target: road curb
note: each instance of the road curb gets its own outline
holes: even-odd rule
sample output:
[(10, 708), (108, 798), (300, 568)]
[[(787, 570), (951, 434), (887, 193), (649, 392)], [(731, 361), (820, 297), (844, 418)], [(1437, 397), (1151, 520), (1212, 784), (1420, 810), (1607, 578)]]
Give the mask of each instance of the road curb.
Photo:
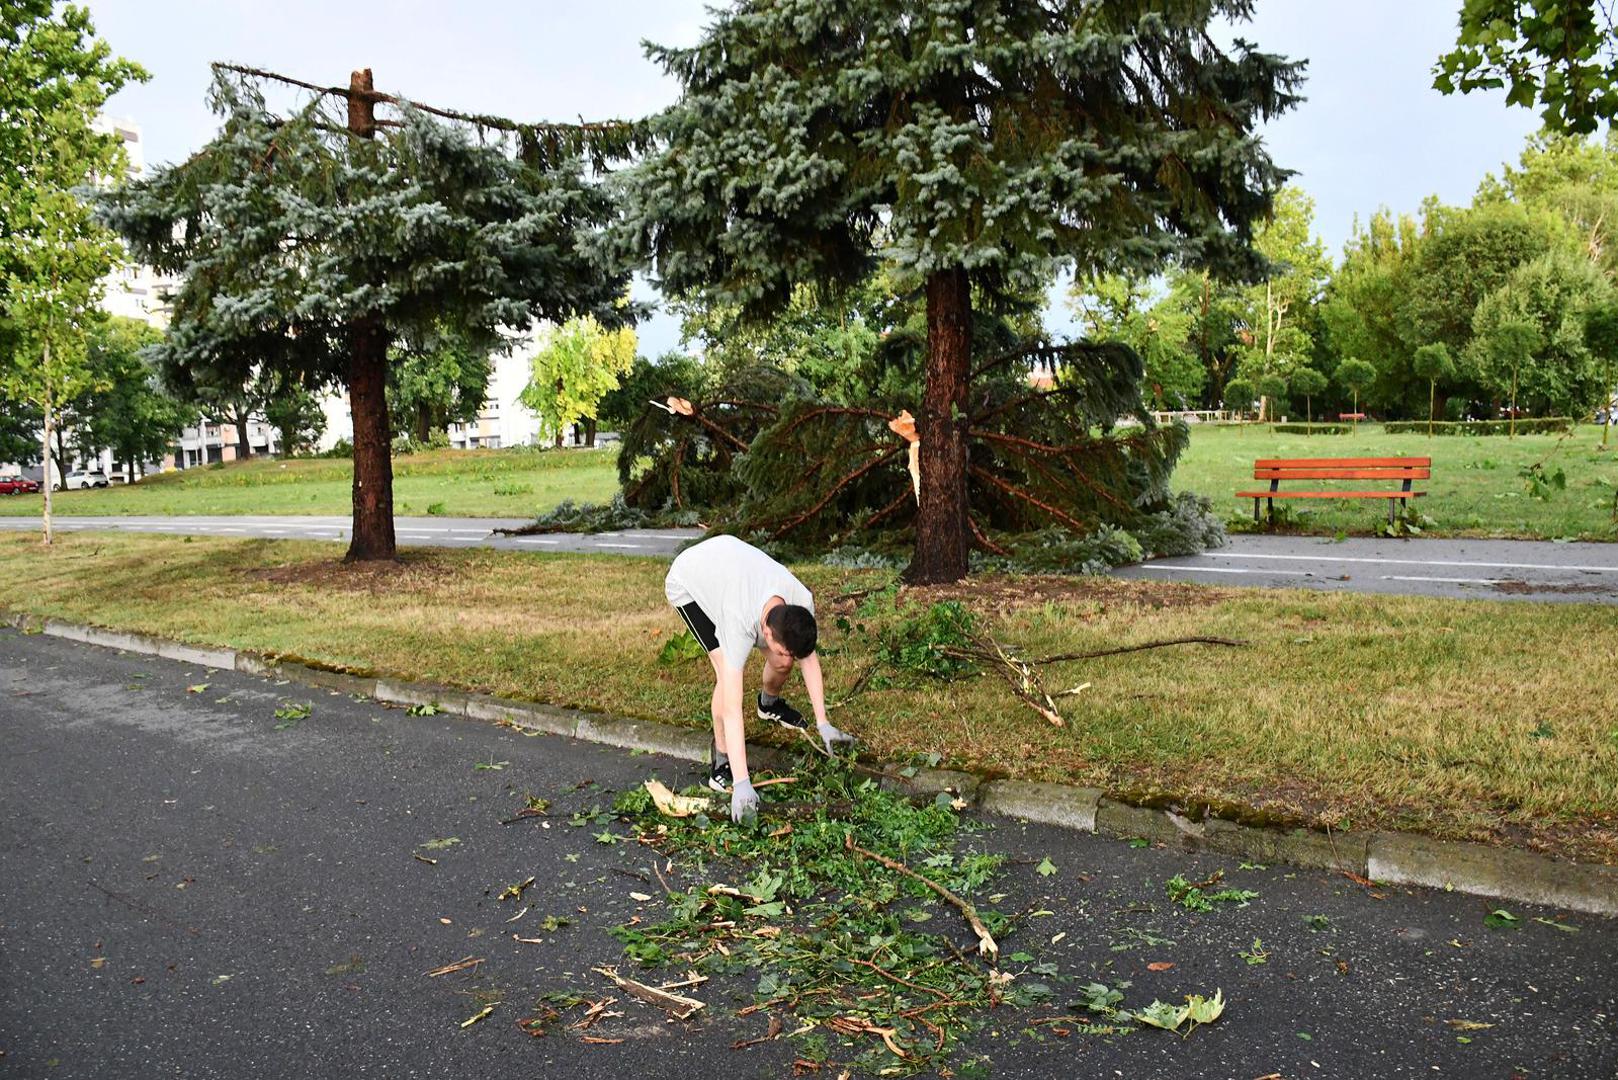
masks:
[[(1097, 789), (1061, 784), (986, 778), (954, 769), (882, 767), (882, 786), (922, 799), (949, 792), (971, 807), (1002, 816), (1120, 838), (1142, 838), (1188, 851), (1210, 851), (1254, 861), (1347, 872), (1377, 882), (1451, 889), (1487, 897), (1605, 915), (1618, 915), (1618, 867), (1562, 861), (1522, 850), (1401, 833), (1340, 833), (1255, 826), (1214, 817), (1190, 818), (1172, 809), (1152, 808), (1110, 798)], [(250, 651), (196, 645), (20, 612), (0, 611), (0, 623), (23, 631), (212, 668), (283, 679), (314, 687), (370, 697), (388, 704), (433, 707), (445, 713), (697, 762), (706, 760), (709, 736), (690, 728), (456, 690), (434, 684), (391, 679)], [(749, 757), (761, 766), (780, 759), (779, 749), (749, 743)]]

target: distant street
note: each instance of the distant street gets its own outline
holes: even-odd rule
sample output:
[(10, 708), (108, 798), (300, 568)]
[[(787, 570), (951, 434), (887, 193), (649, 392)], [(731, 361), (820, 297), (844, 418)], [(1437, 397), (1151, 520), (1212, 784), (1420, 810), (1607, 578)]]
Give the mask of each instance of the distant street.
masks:
[[(593, 812), (653, 774), (678, 787), (698, 778), (698, 765), (441, 715), (416, 716), (337, 693), (0, 629), (0, 1078), (23, 1080), (320, 1080), (351, 1077), (615, 1080), (786, 1077), (817, 1042), (833, 1064), (852, 1055), (830, 1034), (767, 1040), (769, 1013), (734, 1014), (755, 999), (757, 972), (715, 979), (689, 991), (708, 1007), (685, 1024), (616, 992), (591, 968), (627, 962), (609, 927), (669, 917), (650, 848), (597, 835), (628, 830)], [(1618, 1073), (1618, 921), (1440, 891), (1369, 885), (1336, 874), (1183, 853), (987, 816), (959, 844), (1009, 859), (990, 906), (1029, 914), (1002, 938), (1009, 973), (1053, 984), (1049, 1005), (994, 1011), (956, 1059), (957, 1075), (1027, 1080), (1074, 1076), (1159, 1080), (1411, 1080), (1417, 1078), (1608, 1080)], [(1080, 988), (1093, 981), (1123, 987), (1129, 1006), (1222, 990), (1225, 1017), (1185, 1038), (1150, 1029), (1111, 1035), (1087, 1029)], [(514, 1025), (554, 991), (619, 999), (599, 1025), (531, 1038)], [(1197, 914), (1168, 901), (1164, 883), (1176, 874), (1255, 892), (1249, 903)], [(962, 948), (972, 939), (947, 906), (931, 901), (913, 913)], [(700, 878), (678, 863), (665, 873), (676, 891), (717, 879), (719, 862)], [(507, 823), (530, 795), (552, 801), (547, 817)], [(496, 901), (504, 886), (531, 879), (520, 905)], [(1484, 918), (1505, 905), (1517, 922), (1492, 930)], [(633, 970), (640, 979), (682, 979), (683, 971)], [(482, 961), (436, 978), (427, 973), (462, 960)], [(814, 1076), (834, 1080), (843, 1068), (828, 1063)]]
[[(517, 537), (498, 534), (494, 529), (515, 529), (532, 523), (532, 518), (458, 518), (436, 517), (399, 517), (395, 519), (396, 539), (401, 546), (486, 547), (504, 550), (606, 553), (670, 558), (685, 540), (703, 534), (699, 528), (596, 533), (557, 533)], [(334, 541), (348, 542), (352, 520), (346, 516), (122, 516), (91, 517), (63, 516), (54, 519), (54, 526), (65, 531), (115, 531)], [(0, 528), (38, 529), (38, 519), (0, 518)]]
[[(1236, 534), (1227, 547), (1188, 557), (1161, 559), (1117, 570), (1118, 577), (1268, 587), (1295, 587), (1391, 594), (1571, 602), (1618, 603), (1618, 544), (1541, 541), (1333, 538)], [(702, 533), (700, 529), (654, 529), (592, 534), (562, 533), (515, 537), (496, 534), (494, 529), (522, 527), (529, 519), (413, 517), (396, 519), (397, 539), (402, 546), (489, 547), (503, 550), (605, 553), (670, 558), (682, 543)], [(97, 530), (338, 541), (349, 539), (350, 519), (338, 516), (82, 517), (57, 517), (56, 526), (64, 531)], [(0, 528), (37, 529), (36, 519), (0, 518)]]

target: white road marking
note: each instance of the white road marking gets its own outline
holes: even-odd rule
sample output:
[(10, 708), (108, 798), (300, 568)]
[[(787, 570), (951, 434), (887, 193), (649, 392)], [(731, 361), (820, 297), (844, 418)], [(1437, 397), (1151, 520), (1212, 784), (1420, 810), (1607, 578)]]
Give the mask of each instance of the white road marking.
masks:
[(1311, 571), (1303, 571), (1279, 569), (1250, 569), (1219, 567), (1203, 567), (1183, 565), (1163, 565), (1147, 563), (1140, 565), (1139, 569), (1166, 572), (1182, 571), (1200, 573), (1244, 574), (1302, 576), (1314, 577), (1320, 576)]
[(1302, 561), (1391, 564), (1425, 566), (1448, 566), (1505, 569), (1544, 570), (1562, 570), (1618, 574), (1618, 566), (1596, 566), (1553, 564), (1530, 564), (1476, 561), (1428, 559), (1410, 559), (1321, 555), (1307, 555), (1265, 554), (1228, 552), (1205, 552), (1198, 557), (1233, 559), (1260, 559)]
[(1445, 583), (1495, 585), (1506, 579), (1467, 578), (1447, 577), (1413, 576), (1382, 575), (1380, 580), (1432, 582)]
[(556, 545), (561, 543), (560, 539), (540, 538), (516, 538), (513, 542), (521, 544), (537, 544)]
[(616, 548), (643, 549), (646, 545), (631, 543), (596, 543), (593, 547), (604, 548)]

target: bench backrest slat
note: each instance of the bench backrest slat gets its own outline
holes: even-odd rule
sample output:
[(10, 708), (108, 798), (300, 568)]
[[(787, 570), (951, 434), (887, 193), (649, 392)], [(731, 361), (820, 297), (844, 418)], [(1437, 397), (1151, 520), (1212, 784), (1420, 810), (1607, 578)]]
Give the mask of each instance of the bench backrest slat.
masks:
[(1380, 458), (1325, 458), (1303, 459), (1259, 459), (1255, 461), (1255, 468), (1285, 468), (1289, 467), (1308, 468), (1333, 467), (1365, 468), (1370, 467), (1402, 467), (1427, 468), (1431, 466), (1431, 457), (1384, 457)]
[(1328, 468), (1324, 469), (1292, 469), (1286, 470), (1254, 469), (1254, 479), (1389, 479), (1393, 480), (1412, 479), (1429, 479), (1432, 473), (1427, 469), (1361, 469)]
[(1377, 480), (1406, 481), (1431, 479), (1431, 458), (1332, 458), (1310, 459), (1260, 459), (1256, 461), (1253, 475), (1255, 480)]

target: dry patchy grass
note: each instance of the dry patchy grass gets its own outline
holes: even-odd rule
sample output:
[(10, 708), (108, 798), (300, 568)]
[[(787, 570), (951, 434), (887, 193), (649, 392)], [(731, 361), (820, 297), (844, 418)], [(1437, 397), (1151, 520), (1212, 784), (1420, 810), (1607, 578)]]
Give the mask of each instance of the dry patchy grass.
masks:
[[(1618, 724), (1610, 679), (1618, 644), (1618, 611), (1608, 607), (1211, 588), (1109, 580), (994, 578), (923, 595), (964, 599), (996, 638), (1040, 655), (1195, 634), (1243, 639), (1244, 649), (1181, 647), (1060, 665), (1046, 674), (1053, 689), (1088, 681), (1093, 687), (1066, 702), (1067, 726), (1055, 729), (1011, 697), (992, 674), (955, 680), (880, 679), (836, 714), (884, 759), (937, 752), (947, 763), (1000, 775), (1093, 784), (1130, 797), (1333, 827), (1414, 829), (1447, 836), (1501, 840), (1618, 864)], [(704, 663), (660, 668), (656, 652), (681, 625), (662, 599), (663, 563), (643, 559), (462, 550), (413, 550), (397, 567), (346, 567), (333, 561), (331, 546), (293, 542), (72, 534), (47, 554), (28, 536), (0, 537), (0, 605), (193, 641), (262, 650), (505, 695), (695, 725), (706, 723), (710, 676)], [(801, 572), (827, 611), (865, 609), (844, 633), (824, 619), (823, 647), (833, 701), (872, 660), (878, 635), (921, 596), (873, 594), (834, 606), (833, 597), (884, 584), (881, 573), (805, 566)]]

